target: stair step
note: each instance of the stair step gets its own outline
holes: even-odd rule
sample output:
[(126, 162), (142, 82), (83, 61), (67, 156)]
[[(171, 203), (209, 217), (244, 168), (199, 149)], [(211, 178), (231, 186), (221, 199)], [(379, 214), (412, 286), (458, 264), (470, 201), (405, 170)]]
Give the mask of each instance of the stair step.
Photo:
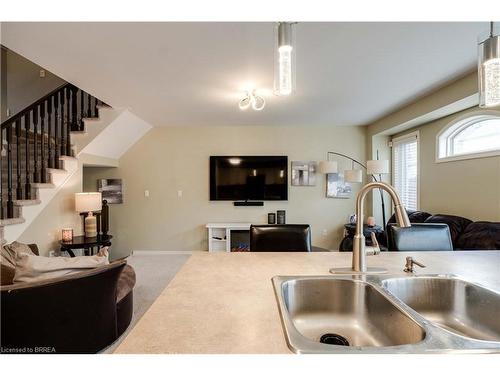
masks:
[(41, 200), (37, 199), (34, 199), (30, 200), (15, 200), (13, 201), (14, 205), (21, 206), (28, 206), (37, 205), (41, 203)]
[(20, 217), (19, 218), (15, 218), (7, 219), (0, 220), (0, 226), (4, 226), (11, 225), (20, 224), (25, 222), (25, 219)]
[(34, 188), (42, 189), (51, 188), (55, 188), (56, 186), (52, 183), (31, 183), (31, 186)]
[(77, 161), (78, 159), (76, 157), (63, 155), (64, 156), (60, 156), (59, 159), (62, 160)]
[(47, 173), (58, 174), (65, 174), (68, 172), (64, 169), (48, 168), (46, 168)]

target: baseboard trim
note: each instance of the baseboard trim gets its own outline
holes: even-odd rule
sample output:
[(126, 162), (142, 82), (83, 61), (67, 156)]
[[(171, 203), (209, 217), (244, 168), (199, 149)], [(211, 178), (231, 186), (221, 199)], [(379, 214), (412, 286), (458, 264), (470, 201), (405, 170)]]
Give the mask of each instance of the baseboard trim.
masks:
[(135, 256), (152, 255), (191, 255), (194, 253), (203, 253), (207, 251), (173, 251), (157, 250), (159, 251), (151, 250), (133, 250), (131, 254)]

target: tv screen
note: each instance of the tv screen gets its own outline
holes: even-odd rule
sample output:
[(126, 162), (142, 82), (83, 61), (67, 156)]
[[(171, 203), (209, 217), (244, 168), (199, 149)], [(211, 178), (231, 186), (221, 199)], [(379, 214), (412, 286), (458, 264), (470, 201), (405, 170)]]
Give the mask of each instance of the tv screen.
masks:
[(210, 200), (216, 201), (221, 200), (229, 200), (233, 201), (242, 200), (288, 200), (288, 160), (287, 156), (210, 156)]

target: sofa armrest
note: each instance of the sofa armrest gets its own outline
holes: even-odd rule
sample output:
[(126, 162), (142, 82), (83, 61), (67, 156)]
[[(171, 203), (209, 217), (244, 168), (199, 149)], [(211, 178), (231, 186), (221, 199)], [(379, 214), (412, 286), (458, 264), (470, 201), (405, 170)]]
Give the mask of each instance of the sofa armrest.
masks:
[(1, 287), (1, 348), (26, 348), (35, 350), (42, 347), (50, 352), (61, 353), (95, 353), (112, 343), (117, 337), (116, 298), (118, 278), (126, 263), (122, 261), (87, 271), (76, 273), (72, 275), (34, 283), (24, 283)]

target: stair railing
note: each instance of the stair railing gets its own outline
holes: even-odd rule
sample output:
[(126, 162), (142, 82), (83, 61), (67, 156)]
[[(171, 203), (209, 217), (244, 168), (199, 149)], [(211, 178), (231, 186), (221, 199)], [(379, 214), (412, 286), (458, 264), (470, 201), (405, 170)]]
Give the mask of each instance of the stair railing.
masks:
[(32, 183), (47, 183), (47, 168), (60, 169), (60, 156), (73, 156), (70, 136), (72, 131), (84, 131), (84, 118), (93, 118), (98, 117), (98, 106), (105, 104), (95, 97), (71, 84), (66, 83), (33, 103), (1, 124), (0, 139), (1, 152), (0, 161), (0, 219), (7, 219), (14, 218), (14, 200), (33, 200)]

